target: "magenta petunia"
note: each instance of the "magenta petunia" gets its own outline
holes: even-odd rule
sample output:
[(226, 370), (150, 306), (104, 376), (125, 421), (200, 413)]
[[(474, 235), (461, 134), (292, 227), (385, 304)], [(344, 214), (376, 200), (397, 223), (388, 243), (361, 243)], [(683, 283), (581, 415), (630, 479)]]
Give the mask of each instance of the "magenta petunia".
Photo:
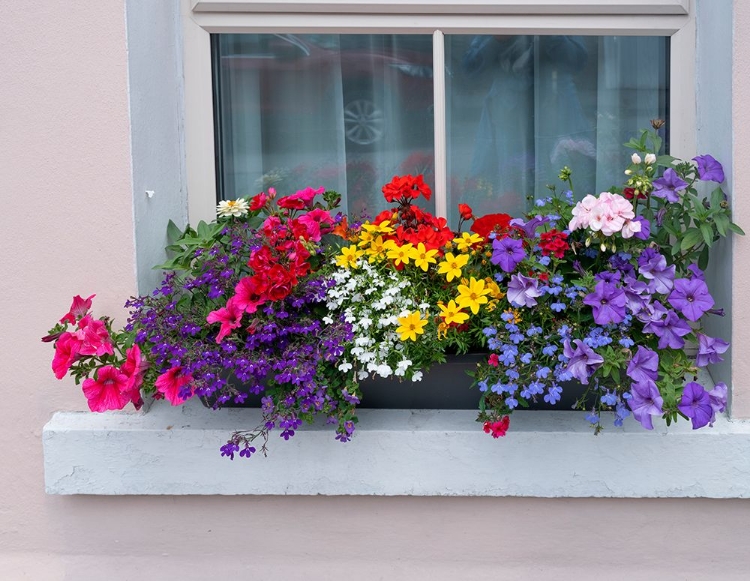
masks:
[(95, 379), (89, 378), (84, 381), (82, 388), (87, 399), (90, 410), (94, 412), (102, 412), (110, 410), (120, 410), (132, 399), (128, 390), (128, 376), (114, 366), (108, 365), (99, 369)]
[[(155, 382), (155, 386), (160, 393), (173, 405), (179, 405), (185, 402), (188, 397), (183, 397), (185, 394), (185, 386), (189, 386), (193, 381), (193, 376), (185, 372), (182, 367), (178, 366), (170, 369), (158, 377)], [(187, 390), (192, 394), (192, 389)]]

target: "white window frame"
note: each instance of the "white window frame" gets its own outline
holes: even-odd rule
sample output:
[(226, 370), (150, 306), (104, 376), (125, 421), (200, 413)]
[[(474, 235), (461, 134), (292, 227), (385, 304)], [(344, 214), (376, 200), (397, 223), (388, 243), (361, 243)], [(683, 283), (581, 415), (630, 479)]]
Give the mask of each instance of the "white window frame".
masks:
[(184, 39), (185, 111), (185, 134), (188, 199), (188, 216), (191, 223), (215, 217), (216, 183), (213, 100), (210, 33), (375, 33), (434, 34), (435, 106), (435, 197), (437, 215), (446, 215), (446, 164), (445, 85), (442, 34), (549, 34), (670, 36), (670, 132), (671, 154), (689, 157), (695, 149), (696, 106), (695, 99), (695, 19), (690, 0), (469, 0), (463, 1), (433, 0), (322, 0), (181, 0)]

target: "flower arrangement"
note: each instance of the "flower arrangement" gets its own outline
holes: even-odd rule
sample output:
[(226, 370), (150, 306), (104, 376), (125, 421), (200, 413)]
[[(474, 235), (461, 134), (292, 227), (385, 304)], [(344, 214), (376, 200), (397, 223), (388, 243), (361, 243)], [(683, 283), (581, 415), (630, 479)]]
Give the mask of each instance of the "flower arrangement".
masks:
[[(508, 432), (511, 412), (539, 400), (555, 405), (572, 381), (585, 387), (576, 404), (599, 432), (604, 412), (612, 411), (616, 427), (631, 415), (649, 430), (656, 415), (670, 423), (684, 416), (697, 428), (710, 424), (726, 405), (726, 386), (720, 383), (708, 390), (697, 382), (697, 369), (719, 361), (730, 345), (701, 331), (704, 316), (724, 314), (715, 306), (703, 276), (713, 242), (740, 228), (731, 222), (726, 196), (719, 186), (702, 198), (700, 184), (724, 182), (723, 168), (708, 154), (686, 162), (657, 153), (662, 145), (656, 131), (647, 131), (626, 145), (633, 150), (624, 186), (574, 201), (571, 170), (564, 168), (559, 176), (566, 188), (536, 202), (533, 212), (520, 218), (498, 213), (477, 217), (468, 205), (460, 204), (458, 229), (418, 207), (419, 198), (430, 199), (431, 191), (422, 176), (396, 176), (382, 191), (391, 207), (371, 220), (351, 221), (337, 212), (338, 194), (309, 188), (280, 198), (272, 188), (253, 197), (219, 203), (217, 221), (182, 231), (170, 223), (171, 259), (161, 267), (168, 273), (152, 295), (129, 299), (130, 317), (123, 331), (114, 331), (110, 319), (92, 317), (92, 298), (75, 297), (70, 310), (43, 340), (55, 342), (53, 370), (58, 379), (70, 373), (82, 386), (92, 412), (142, 405), (141, 393), (178, 405), (197, 395), (216, 407), (260, 394), (264, 421), (252, 430), (233, 434), (221, 451), (226, 457), (253, 455), (260, 436), (263, 453), (272, 430), (289, 440), (301, 424), (320, 416), (333, 425), (338, 441), (350, 441), (356, 425), (356, 407), (363, 398), (359, 382), (374, 375), (404, 381), (404, 389), (451, 353), (484, 352), (483, 360), (472, 373), (483, 430), (497, 439)], [(698, 344), (694, 360), (683, 349), (688, 340)]]

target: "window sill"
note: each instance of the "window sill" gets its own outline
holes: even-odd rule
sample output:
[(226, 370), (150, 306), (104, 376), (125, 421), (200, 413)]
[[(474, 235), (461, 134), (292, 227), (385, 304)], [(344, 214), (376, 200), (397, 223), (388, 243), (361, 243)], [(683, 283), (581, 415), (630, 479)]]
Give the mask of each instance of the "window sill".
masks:
[(220, 457), (219, 449), (232, 431), (259, 424), (260, 410), (205, 410), (197, 400), (177, 409), (157, 401), (147, 414), (58, 412), (45, 427), (43, 435), (46, 489), (49, 494), (95, 494), (99, 495), (172, 494), (235, 495), (239, 494), (596, 497), (685, 497), (750, 498), (750, 422), (719, 417), (713, 427), (694, 432), (687, 421), (668, 429), (660, 425), (651, 433), (630, 420), (624, 429), (609, 428), (595, 437), (580, 412), (514, 412), (508, 436), (496, 441), (481, 431), (474, 411), (401, 410), (362, 410), (354, 441), (344, 445), (334, 440), (330, 426), (307, 426), (287, 443), (273, 436), (268, 457), (230, 460)]

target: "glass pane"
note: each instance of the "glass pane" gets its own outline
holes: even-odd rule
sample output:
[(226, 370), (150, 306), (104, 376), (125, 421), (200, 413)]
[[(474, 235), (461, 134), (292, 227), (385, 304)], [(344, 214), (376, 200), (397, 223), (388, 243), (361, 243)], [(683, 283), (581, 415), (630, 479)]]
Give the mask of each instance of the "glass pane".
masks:
[(517, 216), (530, 209), (533, 199), (549, 196), (548, 184), (562, 185), (556, 177), (563, 166), (572, 168), (575, 193), (579, 198), (588, 193), (597, 193), (623, 183), (623, 168), (628, 163), (627, 154), (622, 145), (655, 118), (668, 119), (668, 39), (663, 37), (499, 36), (446, 36), (447, 100), (449, 223), (456, 224), (455, 207), (460, 202), (469, 203), (478, 215), (490, 212), (504, 212)]
[(213, 36), (219, 160), (219, 192), (224, 200), (254, 194), (273, 186), (283, 195), (308, 186), (334, 189), (344, 195), (344, 209), (355, 215), (374, 215), (386, 207), (379, 189), (396, 174), (424, 173), (429, 186), (434, 187), (432, 35), (224, 34)]

